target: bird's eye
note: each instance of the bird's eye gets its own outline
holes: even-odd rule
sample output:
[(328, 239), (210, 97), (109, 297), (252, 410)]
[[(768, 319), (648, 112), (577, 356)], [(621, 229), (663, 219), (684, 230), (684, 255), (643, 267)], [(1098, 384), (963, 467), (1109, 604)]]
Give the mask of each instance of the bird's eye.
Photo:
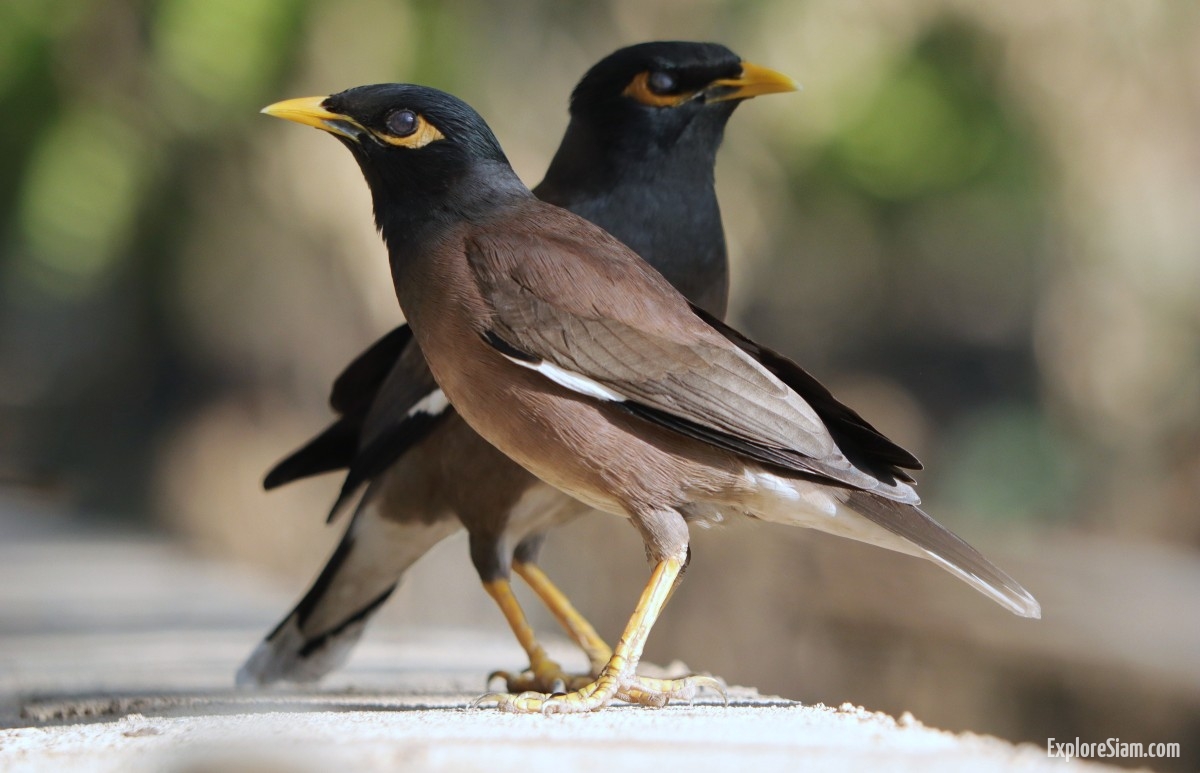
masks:
[(639, 73), (632, 79), (621, 94), (649, 107), (656, 108), (675, 107), (689, 100), (695, 92), (689, 92), (681, 87), (675, 75), (661, 70), (647, 70)]
[(388, 117), (386, 121), (386, 125), (389, 132), (398, 137), (405, 137), (411, 135), (417, 130), (419, 121), (417, 114), (411, 110), (403, 109), (392, 112)]
[(655, 94), (662, 95), (669, 93), (675, 90), (677, 86), (677, 82), (674, 76), (668, 73), (661, 71), (653, 71), (648, 75), (647, 82), (647, 86), (650, 91)]
[(383, 130), (371, 129), (371, 134), (379, 141), (389, 145), (411, 149), (421, 148), (433, 142), (445, 139), (445, 135), (424, 116), (411, 109), (403, 108), (391, 111), (386, 117)]

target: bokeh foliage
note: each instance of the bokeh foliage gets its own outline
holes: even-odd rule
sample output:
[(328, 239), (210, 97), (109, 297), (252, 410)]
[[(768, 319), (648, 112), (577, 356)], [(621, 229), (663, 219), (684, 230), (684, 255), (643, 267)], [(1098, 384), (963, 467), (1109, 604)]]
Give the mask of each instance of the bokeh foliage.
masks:
[[(487, 114), (530, 183), (554, 147), (568, 88), (587, 63), (621, 44), (651, 37), (718, 37), (754, 59), (792, 71), (809, 89), (785, 103), (747, 107), (734, 123), (719, 173), (739, 275), (735, 308), (742, 324), (866, 402), (863, 408), (933, 464), (925, 491), (962, 517), (1104, 524), (1118, 513), (1100, 508), (1107, 468), (1127, 462), (1126, 449), (1171, 446), (1170, 465), (1132, 464), (1144, 487), (1186, 492), (1197, 455), (1195, 377), (1196, 292), (1181, 286), (1196, 255), (1189, 227), (1162, 201), (1195, 192), (1162, 165), (1195, 166), (1184, 130), (1197, 128), (1183, 107), (1162, 119), (1179, 141), (1129, 155), (1130, 175), (1147, 195), (1124, 198), (1111, 148), (1140, 143), (1126, 91), (1155, 83), (1148, 104), (1171, 108), (1166, 92), (1185, 81), (1154, 78), (1184, 58), (1195, 15), (1162, 3), (1147, 11), (1079, 8), (1056, 52), (1033, 31), (1050, 22), (1022, 4), (995, 12), (944, 2), (842, 9), (829, 2), (705, 3), (688, 12), (669, 4), (521, 2), (504, 9), (481, 2), (148, 0), (10, 0), (0, 6), (0, 95), (11, 111), (0, 139), (0, 472), (8, 481), (49, 483), (89, 510), (154, 518), (164, 450), (182, 441), (179, 429), (229, 399), (252, 407), (290, 402), (320, 421), (320, 393), (341, 360), (394, 321), (364, 218), (345, 222), (356, 182), (333, 152), (311, 161), (316, 142), (259, 122), (256, 109), (280, 95), (333, 90), (360, 80), (410, 79), (457, 90)], [(1147, 521), (1146, 534), (1196, 538), (1195, 509), (1173, 515), (1169, 496)], [(1085, 330), (1124, 286), (1126, 322), (1089, 340)], [(1122, 412), (1131, 405), (1161, 406), (1170, 418), (1140, 426)], [(1118, 368), (1104, 355), (1109, 340), (1138, 352), (1130, 368)], [(1091, 90), (1105, 93), (1119, 120), (1099, 127)], [(1112, 29), (1124, 23), (1152, 46), (1130, 49)], [(1110, 216), (1125, 201), (1146, 211)], [(1124, 445), (1102, 428), (1123, 425)]]

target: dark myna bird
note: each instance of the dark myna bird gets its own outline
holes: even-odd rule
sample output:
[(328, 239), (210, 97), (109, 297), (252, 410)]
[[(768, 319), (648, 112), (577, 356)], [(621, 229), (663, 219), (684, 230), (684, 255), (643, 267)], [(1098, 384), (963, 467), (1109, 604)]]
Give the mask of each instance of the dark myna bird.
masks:
[(336, 95), (277, 103), (267, 113), (329, 131), (351, 150), (371, 189), (377, 224), (387, 246), (398, 300), (438, 384), (463, 419), (485, 439), (544, 481), (597, 509), (626, 517), (642, 536), (653, 572), (612, 655), (595, 680), (562, 696), (533, 693), (494, 696), (505, 710), (548, 713), (593, 710), (630, 695), (649, 703), (691, 693), (695, 677), (661, 683), (657, 694), (634, 674), (645, 641), (690, 558), (689, 525), (739, 515), (819, 529), (933, 561), (1018, 615), (1037, 617), (1039, 605), (1019, 584), (922, 511), (909, 477), (896, 463), (896, 448), (797, 366), (761, 348), (694, 306), (634, 252), (592, 222), (536, 198), (517, 178), (489, 127), (472, 108), (450, 95), (423, 86), (391, 84), (355, 88)]
[[(315, 680), (344, 661), (369, 617), (394, 589), (405, 570), (431, 547), (464, 524), (470, 534), (472, 561), (530, 658), (531, 668), (524, 678), (509, 677), (510, 689), (550, 689), (565, 678), (537, 641), (509, 587), (510, 566), (530, 584), (599, 670), (612, 651), (535, 565), (547, 528), (586, 511), (587, 507), (538, 480), (477, 436), (453, 411), (436, 385), (406, 325), (385, 336), (350, 365), (335, 383), (331, 401), (340, 419), (269, 473), (265, 484), (269, 489), (298, 478), (344, 468), (349, 469), (334, 514), (364, 486), (368, 487), (339, 547), (302, 601), (262, 644), (239, 673), (239, 683)], [(780, 74), (744, 61), (722, 45), (686, 42), (654, 42), (623, 48), (596, 64), (579, 83), (570, 101), (571, 122), (537, 195), (600, 224), (638, 252), (694, 302), (717, 318), (724, 315), (728, 289), (728, 266), (724, 236), (713, 182), (715, 158), (727, 120), (741, 101), (759, 95), (794, 90), (794, 82)]]

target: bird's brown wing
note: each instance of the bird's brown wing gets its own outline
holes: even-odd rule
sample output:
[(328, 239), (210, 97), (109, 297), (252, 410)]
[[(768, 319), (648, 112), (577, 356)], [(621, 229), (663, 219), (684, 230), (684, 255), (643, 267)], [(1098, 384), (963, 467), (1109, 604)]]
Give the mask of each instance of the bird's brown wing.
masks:
[(889, 439), (856, 412), (836, 399), (827, 388), (793, 361), (763, 345), (756, 343), (702, 309), (692, 303), (692, 309), (699, 317), (748, 354), (806, 400), (819, 415), (842, 451), (857, 467), (867, 470), (881, 479), (895, 478), (912, 483), (912, 478), (905, 470), (922, 470), (922, 464), (915, 456)]
[(919, 501), (913, 489), (902, 481), (883, 481), (852, 464), (840, 450), (816, 411), (768, 370), (693, 313), (681, 295), (623, 245), (588, 223), (541, 208), (538, 219), (517, 221), (526, 227), (482, 230), (467, 241), (468, 261), (494, 313), (484, 338), (511, 359), (584, 396), (609, 402), (659, 425), (757, 461), (907, 502)]

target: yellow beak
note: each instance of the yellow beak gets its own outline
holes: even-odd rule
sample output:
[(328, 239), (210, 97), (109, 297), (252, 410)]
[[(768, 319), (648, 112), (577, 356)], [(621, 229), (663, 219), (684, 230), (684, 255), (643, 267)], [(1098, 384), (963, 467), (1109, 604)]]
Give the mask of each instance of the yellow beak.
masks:
[(740, 77), (716, 80), (705, 89), (705, 97), (708, 102), (716, 102), (734, 99), (746, 99), (767, 94), (797, 91), (800, 87), (793, 79), (779, 72), (748, 62), (742, 62), (742, 72)]
[(274, 103), (262, 109), (262, 113), (275, 117), (314, 127), (352, 140), (357, 141), (365, 129), (357, 122), (347, 116), (329, 111), (323, 106), (327, 96), (290, 99)]

